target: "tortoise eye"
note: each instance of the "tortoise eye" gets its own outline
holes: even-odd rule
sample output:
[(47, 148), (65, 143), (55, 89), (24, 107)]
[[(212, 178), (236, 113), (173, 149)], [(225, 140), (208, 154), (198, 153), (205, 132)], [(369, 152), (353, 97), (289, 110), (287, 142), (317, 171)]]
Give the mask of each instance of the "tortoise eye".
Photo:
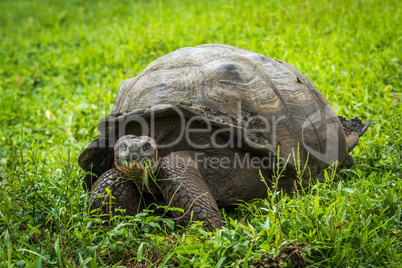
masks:
[(144, 145), (143, 150), (145, 151), (149, 149), (150, 148), (150, 144), (148, 143)]
[(127, 146), (124, 142), (121, 146), (121, 148), (124, 152), (125, 150), (126, 152)]

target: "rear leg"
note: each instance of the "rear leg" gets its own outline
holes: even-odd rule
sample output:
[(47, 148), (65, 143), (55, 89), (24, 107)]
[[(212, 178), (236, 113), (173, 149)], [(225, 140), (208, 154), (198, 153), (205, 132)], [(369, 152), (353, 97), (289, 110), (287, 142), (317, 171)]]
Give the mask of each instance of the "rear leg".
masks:
[(357, 117), (354, 117), (349, 120), (347, 120), (339, 115), (339, 119), (343, 126), (346, 136), (346, 141), (348, 149), (348, 153), (349, 152), (354, 149), (354, 147), (358, 144), (359, 140), (359, 136), (360, 138), (367, 130), (370, 124), (371, 120), (369, 118), (366, 123), (363, 124), (361, 120)]
[[(346, 140), (348, 152), (352, 151), (355, 148), (359, 141), (359, 139), (367, 130), (370, 124), (371, 120), (369, 118), (366, 123), (363, 124), (361, 120), (357, 117), (354, 117), (349, 120), (347, 120), (339, 115), (339, 119), (343, 126), (344, 131), (346, 135)], [(354, 161), (352, 157), (348, 154), (342, 165), (346, 167), (346, 168), (350, 168), (354, 166)]]

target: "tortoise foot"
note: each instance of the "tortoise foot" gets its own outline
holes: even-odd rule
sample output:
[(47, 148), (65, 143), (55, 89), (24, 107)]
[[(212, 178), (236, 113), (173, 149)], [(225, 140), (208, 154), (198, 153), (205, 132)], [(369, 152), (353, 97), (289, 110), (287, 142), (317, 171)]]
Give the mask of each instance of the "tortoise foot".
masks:
[[(135, 215), (138, 211), (140, 207), (140, 195), (133, 181), (125, 179), (123, 173), (113, 168), (105, 172), (95, 183), (92, 189), (91, 195), (89, 200), (90, 208), (93, 214), (99, 215), (102, 219), (110, 219), (115, 213), (115, 208), (125, 209), (125, 215)], [(106, 188), (110, 188), (110, 194), (107, 194)]]
[(216, 201), (206, 183), (201, 172), (199, 170), (191, 152), (187, 151), (181, 151), (170, 154), (162, 159), (161, 178), (162, 193), (167, 203), (171, 203), (171, 206), (183, 209), (183, 212), (177, 211), (173, 211), (173, 215), (179, 224), (183, 223), (187, 223), (191, 221), (202, 221), (205, 229), (212, 230), (223, 227), (222, 218)]

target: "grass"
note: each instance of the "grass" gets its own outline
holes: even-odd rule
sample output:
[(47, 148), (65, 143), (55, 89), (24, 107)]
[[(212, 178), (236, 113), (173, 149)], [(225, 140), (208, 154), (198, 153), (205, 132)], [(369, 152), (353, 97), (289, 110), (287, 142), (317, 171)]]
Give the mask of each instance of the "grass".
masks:
[[(5, 267), (122, 267), (172, 266), (195, 267), (299, 266), (322, 267), (401, 267), (402, 251), (401, 217), (402, 201), (402, 176), (401, 155), (402, 151), (401, 58), (401, 10), (397, 1), (278, 1), (274, 0), (264, 1), (211, 1), (21, 1), (0, 1), (0, 34), (1, 38), (0, 61), (0, 123), (0, 266)], [(100, 220), (88, 217), (87, 204), (89, 195), (81, 187), (83, 172), (77, 165), (78, 154), (97, 134), (97, 122), (110, 112), (119, 83), (137, 74), (154, 59), (181, 47), (204, 43), (223, 43), (238, 46), (291, 63), (315, 83), (340, 115), (372, 118), (372, 125), (352, 154), (357, 164), (353, 169), (343, 169), (335, 177), (315, 186), (308, 192), (280, 198), (275, 194), (250, 204), (241, 204), (237, 209), (222, 211), (226, 224), (224, 228), (215, 232), (205, 232), (197, 222), (185, 228), (176, 227), (171, 219), (145, 211), (134, 217), (117, 217), (107, 225), (101, 225)]]

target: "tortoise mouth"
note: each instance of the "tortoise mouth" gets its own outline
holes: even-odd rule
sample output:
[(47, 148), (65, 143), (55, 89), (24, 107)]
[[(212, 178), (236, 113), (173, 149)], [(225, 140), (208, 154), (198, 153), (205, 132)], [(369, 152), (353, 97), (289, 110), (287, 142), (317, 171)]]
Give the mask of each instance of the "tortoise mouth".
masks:
[(117, 169), (122, 172), (129, 178), (135, 179), (139, 180), (143, 178), (145, 173), (149, 173), (149, 172), (153, 174), (155, 173), (158, 166), (158, 160), (154, 163), (152, 163), (150, 159), (146, 159), (141, 162), (134, 161), (130, 162), (125, 162), (124, 165), (120, 165), (116, 162), (115, 164)]
[(140, 166), (136, 165), (138, 164), (134, 164), (126, 167), (121, 167), (118, 165), (116, 165), (116, 167), (119, 171), (123, 172), (126, 177), (128, 178), (140, 180), (143, 175), (146, 171), (145, 169)]

